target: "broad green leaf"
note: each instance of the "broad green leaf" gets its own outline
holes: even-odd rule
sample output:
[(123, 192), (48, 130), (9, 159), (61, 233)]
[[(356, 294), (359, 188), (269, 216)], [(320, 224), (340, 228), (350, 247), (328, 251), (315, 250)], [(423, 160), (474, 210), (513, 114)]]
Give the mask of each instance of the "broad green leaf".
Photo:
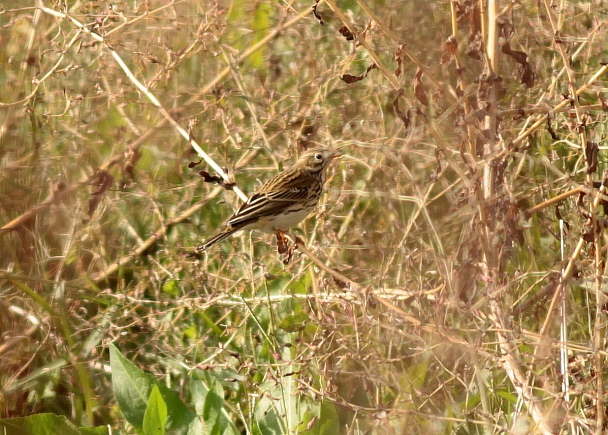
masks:
[(143, 425), (143, 431), (145, 435), (164, 435), (167, 421), (167, 406), (163, 399), (161, 394), (157, 385), (155, 385), (152, 390), (144, 416)]
[(192, 396), (196, 412), (202, 419), (206, 434), (238, 434), (239, 432), (233, 422), (230, 420), (226, 410), (224, 398), (224, 391), (222, 385), (215, 377), (209, 375), (203, 380), (196, 380), (191, 383)]
[(44, 414), (37, 414), (26, 417), (13, 418), (9, 419), (0, 419), (0, 434), (5, 435), (105, 435), (109, 433), (107, 427), (85, 428), (78, 428), (65, 417), (54, 414), (46, 413)]
[(304, 329), (309, 321), (310, 321), (310, 317), (304, 311), (300, 311), (300, 312), (293, 314), (285, 316), (281, 321), (278, 326), (287, 332), (298, 332)]
[[(268, 33), (270, 29), (269, 28), (270, 23), (269, 16), (272, 10), (270, 4), (263, 2), (258, 2), (256, 5), (253, 18), (252, 28), (254, 32), (254, 42), (256, 43), (263, 39)], [(253, 68), (261, 72), (265, 72), (267, 68), (264, 58), (265, 52), (265, 46), (263, 46), (253, 53), (249, 58), (249, 62)]]
[(181, 291), (177, 281), (175, 280), (172, 280), (165, 282), (162, 287), (162, 291), (172, 296), (176, 297), (180, 295)]
[(277, 409), (277, 404), (278, 400), (272, 400), (269, 398), (269, 394), (264, 394), (258, 402), (255, 411), (255, 420), (257, 431), (257, 433), (267, 435), (280, 435), (286, 433), (285, 420), (279, 416), (280, 414), (279, 409)]
[(148, 400), (154, 387), (157, 386), (167, 407), (167, 430), (174, 434), (202, 434), (202, 425), (195, 415), (189, 411), (176, 393), (157, 381), (154, 377), (137, 368), (121, 354), (115, 346), (110, 345), (110, 363), (112, 370), (112, 382), (115, 396), (121, 411), (127, 420), (141, 433), (143, 426), (144, 417), (148, 404)]
[(205, 398), (203, 410), (203, 420), (211, 425), (212, 424), (215, 430), (212, 431), (212, 434), (219, 433), (219, 426), (218, 428), (219, 419), (224, 402), (224, 397), (223, 389), (220, 382), (211, 377), (212, 382)]
[(338, 413), (335, 406), (331, 403), (327, 401), (323, 401), (321, 404), (321, 407), (318, 421), (314, 424), (317, 425), (318, 423), (318, 435), (330, 435), (340, 433), (340, 426)]

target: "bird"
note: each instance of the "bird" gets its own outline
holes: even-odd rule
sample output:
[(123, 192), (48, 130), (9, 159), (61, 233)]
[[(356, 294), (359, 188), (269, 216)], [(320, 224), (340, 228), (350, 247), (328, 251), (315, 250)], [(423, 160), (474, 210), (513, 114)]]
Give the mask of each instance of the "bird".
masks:
[(304, 153), (292, 167), (277, 174), (265, 183), (247, 199), (228, 220), (224, 227), (208, 240), (196, 248), (197, 251), (204, 252), (213, 245), (241, 230), (258, 229), (268, 233), (275, 233), (278, 240), (291, 228), (297, 225), (312, 213), (317, 206), (324, 186), (327, 168), (334, 159), (343, 155), (341, 152), (324, 148), (315, 148)]

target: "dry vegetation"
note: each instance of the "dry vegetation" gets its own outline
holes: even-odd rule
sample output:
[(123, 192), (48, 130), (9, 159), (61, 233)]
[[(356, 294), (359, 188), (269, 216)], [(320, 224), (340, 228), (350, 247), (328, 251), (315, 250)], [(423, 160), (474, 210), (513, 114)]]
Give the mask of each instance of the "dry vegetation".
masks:
[[(66, 417), (64, 425), (136, 433), (151, 424), (124, 402), (118, 362), (144, 370), (162, 391), (142, 398), (149, 416), (176, 392), (197, 423), (167, 422), (168, 432), (247, 433), (603, 433), (606, 429), (606, 287), (603, 281), (606, 254), (603, 140), (606, 134), (607, 5), (602, 0), (521, 2), (334, 0), (319, 2), (313, 15), (311, 2), (246, 1), (37, 2), (5, 2), (0, 18), (0, 321), (0, 426), (8, 433), (21, 433), (13, 418), (50, 413)], [(339, 148), (347, 155), (332, 167), (321, 209), (295, 231), (306, 243), (285, 265), (270, 236), (253, 232), (233, 237), (200, 256), (192, 256), (193, 248), (215, 231), (240, 203), (239, 195), (199, 176), (224, 170), (245, 194), (313, 145)]]

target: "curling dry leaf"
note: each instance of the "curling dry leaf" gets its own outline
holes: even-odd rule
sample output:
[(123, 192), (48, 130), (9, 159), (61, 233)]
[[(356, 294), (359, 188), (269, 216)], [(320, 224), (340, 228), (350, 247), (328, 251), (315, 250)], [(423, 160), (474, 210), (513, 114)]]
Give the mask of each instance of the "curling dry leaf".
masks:
[(527, 89), (533, 87), (536, 75), (532, 66), (528, 61), (520, 67), (520, 82), (526, 85)]
[(93, 192), (89, 200), (88, 217), (90, 219), (95, 211), (98, 205), (106, 191), (110, 188), (112, 184), (114, 179), (112, 175), (106, 171), (98, 170), (95, 175), (92, 184), (98, 187), (97, 191)]
[(373, 62), (366, 70), (365, 73), (362, 74), (358, 76), (354, 76), (349, 74), (344, 74), (344, 75), (339, 78), (345, 82), (345, 83), (350, 84), (363, 80), (368, 74), (372, 69), (376, 68), (376, 66)]
[(351, 41), (355, 39), (355, 37), (352, 32), (351, 32), (347, 26), (342, 26), (339, 30), (340, 34), (344, 36), (347, 41)]
[(130, 146), (126, 152), (125, 151), (126, 159), (125, 164), (123, 168), (123, 178), (121, 181), (121, 188), (126, 188), (129, 184), (129, 182), (135, 180), (135, 166), (139, 159), (140, 159), (141, 155), (138, 149)]
[(321, 0), (315, 0), (315, 2), (312, 7), (312, 12), (314, 16), (319, 22), (322, 25), (326, 24), (325, 23), (321, 16), (318, 12), (317, 8), (320, 1)]
[(585, 151), (586, 162), (587, 172), (589, 174), (597, 172), (599, 147), (598, 142), (588, 141)]
[(444, 44), (444, 52), (441, 59), (441, 64), (447, 63), (453, 58), (456, 53), (458, 47), (458, 43), (455, 37), (451, 35)]
[(422, 75), (424, 71), (419, 67), (418, 67), (415, 75), (413, 87), (415, 96), (422, 105), (428, 106), (428, 101), (421, 80)]
[(428, 178), (430, 182), (435, 182), (441, 173), (442, 171), (441, 157), (444, 156), (444, 151), (438, 148), (435, 151), (435, 160), (437, 165), (435, 170), (432, 175)]
[(411, 112), (409, 109), (405, 112), (401, 111), (399, 106), (399, 102), (400, 98), (404, 95), (403, 89), (399, 89), (396, 97), (393, 103), (393, 108), (395, 113), (398, 117), (403, 122), (406, 129), (410, 128), (411, 122)]
[(403, 51), (404, 45), (400, 44), (398, 49), (396, 53), (395, 54), (395, 60), (397, 63), (397, 69), (396, 67), (394, 74), (395, 72), (396, 77), (400, 77), (403, 63)]
[(217, 175), (214, 176), (209, 174), (207, 171), (201, 171), (197, 174), (202, 177), (205, 183), (216, 183), (222, 187), (227, 190), (232, 190), (235, 185), (236, 187), (236, 182), (227, 182), (221, 177)]
[(553, 129), (551, 123), (551, 116), (549, 113), (547, 116), (547, 129), (553, 140), (559, 140), (559, 137)]
[(502, 52), (513, 58), (520, 66), (519, 71), (519, 75), (520, 83), (525, 84), (529, 88), (534, 85), (534, 81), (535, 75), (534, 70), (532, 66), (527, 60), (528, 56), (525, 52), (513, 50), (511, 49), (509, 41), (508, 41), (503, 44), (501, 48)]
[(483, 60), (483, 40), (480, 32), (471, 34), (468, 41), (468, 45), (465, 51), (468, 56), (474, 59), (479, 60)]
[(200, 160), (195, 162), (191, 162), (188, 164), (188, 168), (190, 169), (195, 167), (201, 164), (203, 160), (202, 157)]

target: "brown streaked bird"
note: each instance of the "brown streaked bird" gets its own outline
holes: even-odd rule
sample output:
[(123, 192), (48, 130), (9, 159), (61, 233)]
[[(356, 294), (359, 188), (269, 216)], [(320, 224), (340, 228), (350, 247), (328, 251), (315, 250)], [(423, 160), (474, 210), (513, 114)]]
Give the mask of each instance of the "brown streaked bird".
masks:
[(308, 151), (302, 155), (295, 165), (289, 169), (279, 173), (260, 187), (233, 215), (228, 221), (223, 229), (196, 249), (203, 252), (214, 244), (223, 240), (240, 230), (259, 229), (265, 232), (280, 235), (298, 224), (314, 211), (318, 204), (323, 188), (327, 168), (332, 160), (342, 155), (341, 152), (324, 148), (317, 148)]

